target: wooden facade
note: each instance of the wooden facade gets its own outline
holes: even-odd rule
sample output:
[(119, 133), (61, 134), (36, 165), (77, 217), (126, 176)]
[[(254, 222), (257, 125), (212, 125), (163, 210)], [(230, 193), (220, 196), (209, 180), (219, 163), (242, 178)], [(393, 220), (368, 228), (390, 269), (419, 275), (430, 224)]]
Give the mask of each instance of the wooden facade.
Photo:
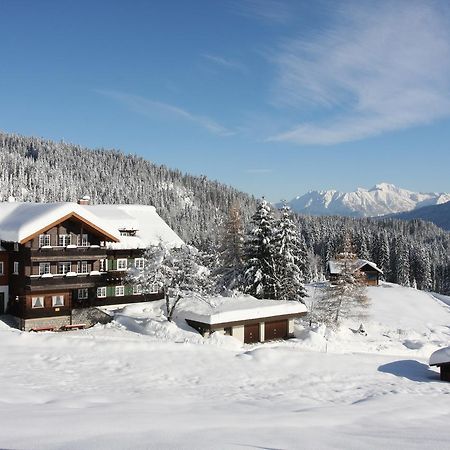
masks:
[[(71, 213), (20, 242), (0, 242), (5, 251), (0, 251), (0, 261), (4, 261), (4, 274), (0, 276), (0, 287), (3, 281), (8, 287), (8, 298), (6, 312), (18, 318), (22, 328), (26, 328), (26, 321), (51, 318), (53, 323), (57, 323), (57, 318), (70, 317), (73, 308), (82, 308), (94, 306), (128, 303), (163, 299), (162, 293), (147, 295), (134, 293), (132, 287), (126, 285), (126, 270), (119, 270), (114, 262), (119, 258), (127, 260), (127, 267), (131, 267), (135, 259), (142, 256), (142, 250), (131, 249), (117, 250), (107, 250), (106, 243), (117, 239), (76, 215)], [(67, 327), (66, 319), (60, 323)]]

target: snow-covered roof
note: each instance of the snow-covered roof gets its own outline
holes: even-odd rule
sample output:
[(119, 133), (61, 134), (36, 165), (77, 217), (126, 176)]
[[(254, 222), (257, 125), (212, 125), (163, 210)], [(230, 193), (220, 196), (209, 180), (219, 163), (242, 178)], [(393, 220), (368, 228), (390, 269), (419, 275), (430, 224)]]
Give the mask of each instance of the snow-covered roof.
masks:
[[(66, 202), (56, 203), (6, 202), (0, 204), (0, 240), (20, 242), (70, 214), (75, 214), (111, 236), (116, 242), (107, 242), (107, 246), (114, 249), (145, 248), (151, 245), (156, 245), (161, 242), (169, 246), (180, 246), (184, 243), (179, 237), (163, 220), (157, 213), (153, 206), (139, 205), (80, 205), (76, 203)], [(136, 230), (135, 236), (122, 236), (119, 230), (124, 228)]]
[(0, 203), (0, 239), (6, 241), (21, 242), (55, 222), (71, 214), (76, 214), (85, 221), (93, 224), (114, 239), (119, 239), (120, 233), (112, 227), (106, 222), (82, 206), (76, 203), (66, 202), (52, 203), (10, 202)]
[[(157, 213), (155, 207), (146, 205), (132, 205), (121, 204), (117, 205), (89, 205), (83, 206), (114, 228), (119, 235), (119, 242), (108, 242), (106, 247), (114, 249), (145, 248), (162, 243), (170, 247), (181, 247), (184, 243), (182, 240), (167, 224)], [(133, 230), (136, 234), (132, 236), (120, 236), (119, 230)]]
[(430, 357), (429, 363), (431, 366), (434, 365), (438, 365), (448, 363), (450, 363), (450, 347), (446, 347), (438, 350), (433, 353)]
[(202, 299), (191, 298), (180, 304), (178, 314), (186, 319), (208, 324), (214, 324), (243, 321), (267, 317), (272, 317), (285, 315), (306, 313), (307, 309), (305, 305), (296, 301), (285, 301), (260, 299), (250, 296), (244, 296), (240, 297), (213, 297)]
[(382, 274), (382, 270), (374, 263), (370, 261), (362, 259), (358, 259), (354, 261), (336, 260), (331, 260), (328, 262), (328, 266), (330, 274), (337, 274), (335, 275), (341, 274), (344, 269), (346, 264), (348, 264), (348, 268), (350, 271), (352, 273), (360, 269), (366, 265), (368, 265), (378, 272)]

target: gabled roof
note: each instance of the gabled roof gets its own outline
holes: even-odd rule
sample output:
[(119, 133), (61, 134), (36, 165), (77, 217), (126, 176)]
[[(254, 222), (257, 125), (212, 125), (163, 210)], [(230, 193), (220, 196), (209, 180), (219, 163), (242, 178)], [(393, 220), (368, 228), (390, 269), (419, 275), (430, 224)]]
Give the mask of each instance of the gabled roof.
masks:
[(328, 269), (330, 274), (334, 275), (338, 275), (342, 273), (345, 267), (346, 263), (348, 264), (348, 270), (353, 273), (367, 265), (371, 267), (374, 270), (381, 274), (383, 273), (381, 269), (374, 263), (370, 261), (362, 259), (352, 260), (343, 260), (338, 259), (334, 260), (330, 260), (328, 263)]
[(429, 365), (431, 366), (435, 365), (448, 364), (450, 363), (450, 347), (444, 347), (434, 352), (430, 357)]
[(65, 202), (63, 203), (35, 203), (27, 202), (23, 203), (9, 202), (0, 204), (0, 240), (25, 243), (37, 235), (46, 231), (61, 222), (73, 218), (82, 222), (93, 232), (101, 235), (107, 240), (115, 242), (119, 241), (119, 233), (107, 223), (103, 221), (89, 211), (76, 203)]
[[(28, 240), (61, 222), (70, 218), (83, 221), (87, 228), (102, 235), (107, 243), (107, 247), (114, 249), (146, 248), (151, 245), (162, 243), (170, 247), (178, 247), (184, 244), (180, 237), (171, 229), (157, 213), (153, 206), (141, 205), (80, 205), (76, 203), (34, 203), (6, 202), (0, 204), (0, 240), (24, 243)], [(136, 231), (135, 236), (121, 236), (119, 229), (132, 229)]]

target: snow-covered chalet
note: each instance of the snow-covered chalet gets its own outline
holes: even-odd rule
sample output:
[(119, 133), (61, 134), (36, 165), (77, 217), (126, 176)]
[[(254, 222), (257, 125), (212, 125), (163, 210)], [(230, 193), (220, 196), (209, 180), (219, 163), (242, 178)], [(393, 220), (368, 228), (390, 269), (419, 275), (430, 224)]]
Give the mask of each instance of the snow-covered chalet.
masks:
[(143, 295), (139, 285), (127, 285), (126, 280), (127, 271), (133, 267), (141, 268), (144, 263), (143, 253), (151, 245), (156, 245), (161, 242), (170, 247), (180, 246), (184, 243), (179, 237), (163, 220), (152, 206), (136, 205), (89, 205), (89, 199), (85, 198), (77, 203), (32, 203), (10, 202), (0, 203), (0, 314), (8, 313), (15, 319), (17, 327), (24, 330), (58, 329), (72, 326), (72, 313), (78, 309), (95, 306), (138, 302), (163, 298), (163, 294), (155, 288), (153, 293)]

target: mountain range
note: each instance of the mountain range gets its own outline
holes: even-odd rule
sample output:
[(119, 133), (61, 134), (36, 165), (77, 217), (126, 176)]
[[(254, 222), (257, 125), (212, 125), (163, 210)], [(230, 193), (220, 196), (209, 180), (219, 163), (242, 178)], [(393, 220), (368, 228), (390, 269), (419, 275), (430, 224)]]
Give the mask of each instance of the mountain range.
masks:
[(359, 188), (353, 192), (340, 192), (335, 190), (317, 191), (311, 191), (301, 196), (296, 197), (287, 204), (297, 213), (317, 216), (332, 215), (355, 217), (375, 217), (415, 210), (426, 206), (439, 205), (450, 201), (450, 193), (419, 193), (400, 188), (388, 183), (380, 183), (369, 189)]
[(391, 216), (393, 218), (405, 220), (419, 219), (428, 221), (433, 223), (445, 230), (450, 231), (450, 202), (447, 203), (419, 208), (411, 211), (395, 214)]

